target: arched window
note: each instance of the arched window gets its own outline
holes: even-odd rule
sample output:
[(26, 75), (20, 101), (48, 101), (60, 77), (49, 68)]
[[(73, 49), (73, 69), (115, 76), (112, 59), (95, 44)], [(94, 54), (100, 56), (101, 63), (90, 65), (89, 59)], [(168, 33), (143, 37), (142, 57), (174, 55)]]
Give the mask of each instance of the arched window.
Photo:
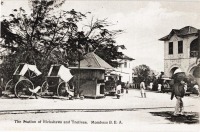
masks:
[(192, 41), (190, 45), (190, 57), (197, 57), (198, 55), (198, 39), (196, 39)]

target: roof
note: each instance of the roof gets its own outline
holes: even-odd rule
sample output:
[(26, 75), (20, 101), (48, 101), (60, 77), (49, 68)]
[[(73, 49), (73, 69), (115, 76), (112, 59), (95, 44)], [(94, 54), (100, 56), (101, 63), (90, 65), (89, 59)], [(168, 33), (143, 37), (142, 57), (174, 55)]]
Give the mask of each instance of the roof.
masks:
[(42, 74), (37, 68), (36, 65), (32, 65), (25, 63), (20, 63), (15, 72), (14, 71), (14, 75), (20, 75), (24, 76), (27, 71), (29, 70), (36, 74), (36, 76), (38, 76)]
[(132, 58), (125, 55), (123, 55), (123, 56), (118, 59), (121, 59), (132, 60), (136, 60)]
[[(85, 55), (83, 60), (80, 61), (80, 68), (85, 69), (115, 69), (110, 65), (97, 55), (93, 52), (91, 52)], [(73, 68), (75, 68), (74, 66)]]
[(179, 37), (183, 38), (189, 35), (196, 35), (198, 33), (198, 29), (195, 28), (191, 26), (188, 26), (184, 27), (180, 29), (172, 29), (170, 33), (167, 35), (159, 39), (161, 41), (166, 41), (170, 40), (171, 37), (175, 34)]

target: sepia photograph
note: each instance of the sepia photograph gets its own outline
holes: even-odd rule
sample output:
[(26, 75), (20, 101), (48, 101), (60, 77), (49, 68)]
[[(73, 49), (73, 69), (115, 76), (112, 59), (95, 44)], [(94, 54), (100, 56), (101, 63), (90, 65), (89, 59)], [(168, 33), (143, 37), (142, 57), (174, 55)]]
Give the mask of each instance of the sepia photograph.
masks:
[(1, 4), (0, 11), (0, 124), (0, 131), (74, 131), (79, 132), (96, 131), (109, 132), (113, 131), (122, 132), (200, 132), (200, 27), (200, 0), (0, 0)]

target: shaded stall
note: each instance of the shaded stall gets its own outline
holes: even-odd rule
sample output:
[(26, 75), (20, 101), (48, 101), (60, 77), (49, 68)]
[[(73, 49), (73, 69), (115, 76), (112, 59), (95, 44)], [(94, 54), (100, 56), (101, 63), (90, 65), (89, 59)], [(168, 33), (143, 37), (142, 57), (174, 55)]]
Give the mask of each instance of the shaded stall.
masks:
[(105, 81), (104, 83), (105, 77), (105, 72), (108, 70), (113, 70), (114, 68), (94, 53), (92, 52), (85, 55), (83, 60), (80, 61), (80, 68), (78, 67), (70, 67), (71, 70), (72, 68), (72, 72), (74, 75), (74, 83), (75, 89), (78, 89), (79, 94), (84, 96), (85, 97), (91, 97), (93, 98), (104, 97), (105, 91)]

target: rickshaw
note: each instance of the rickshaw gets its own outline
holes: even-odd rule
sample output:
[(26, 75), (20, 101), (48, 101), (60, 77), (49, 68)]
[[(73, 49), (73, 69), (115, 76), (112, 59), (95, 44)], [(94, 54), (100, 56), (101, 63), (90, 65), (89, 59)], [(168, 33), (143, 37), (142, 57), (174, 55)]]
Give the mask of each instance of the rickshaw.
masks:
[(48, 76), (46, 76), (46, 81), (42, 84), (40, 92), (38, 94), (41, 96), (46, 96), (50, 95), (52, 96), (57, 95), (59, 97), (67, 97), (69, 95), (73, 96), (73, 87), (70, 87), (68, 83), (69, 80), (73, 77), (70, 72), (70, 70), (62, 65), (58, 64), (54, 64), (56, 65), (51, 65), (51, 67), (49, 71)]
[(20, 63), (16, 70), (15, 71), (13, 75), (12, 79), (10, 79), (7, 83), (5, 87), (5, 93), (12, 94), (14, 94), (16, 97), (24, 99), (29, 98), (34, 94), (28, 89), (34, 90), (34, 81), (36, 82), (37, 77), (40, 75), (41, 75), (41, 73), (37, 68), (35, 65), (32, 65), (24, 63)]
[(162, 83), (161, 90), (162, 93), (167, 93), (172, 91), (172, 89), (170, 85), (172, 80), (170, 78), (164, 77), (162, 78), (161, 79)]
[(105, 86), (105, 90), (108, 95), (115, 96), (116, 94), (117, 97), (121, 97), (119, 96), (123, 93), (121, 92), (122, 90), (121, 89), (117, 89), (117, 84), (119, 84), (119, 82), (117, 78), (118, 78), (118, 76), (114, 74), (113, 75), (109, 75), (108, 77), (108, 81), (106, 81)]
[(105, 86), (105, 90), (106, 94), (113, 96), (115, 95), (116, 91), (116, 82), (113, 78), (109, 78), (109, 79), (110, 80), (106, 81)]

